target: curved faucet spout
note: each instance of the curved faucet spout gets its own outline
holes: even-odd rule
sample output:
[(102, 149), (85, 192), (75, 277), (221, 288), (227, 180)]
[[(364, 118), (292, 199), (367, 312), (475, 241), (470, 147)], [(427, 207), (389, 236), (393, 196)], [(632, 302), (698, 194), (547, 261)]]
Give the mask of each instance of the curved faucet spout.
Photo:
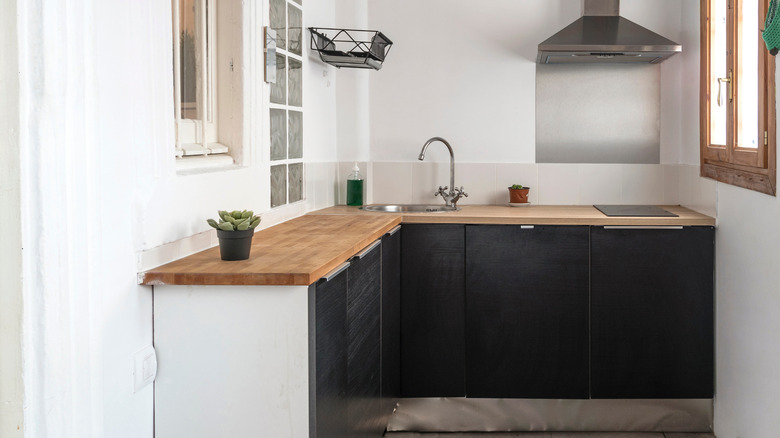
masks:
[[(461, 196), (469, 196), (461, 189), (459, 190), (455, 188), (454, 177), (455, 170), (454, 163), (454, 153), (450, 144), (444, 139), (440, 137), (433, 137), (425, 142), (418, 157), (418, 160), (423, 161), (425, 157), (426, 150), (431, 143), (438, 141), (444, 144), (448, 149), (450, 156), (450, 183), (448, 187), (442, 188), (440, 187), (437, 194), (441, 194), (445, 201), (446, 205), (454, 207)], [(445, 192), (445, 189), (449, 189), (449, 192)]]

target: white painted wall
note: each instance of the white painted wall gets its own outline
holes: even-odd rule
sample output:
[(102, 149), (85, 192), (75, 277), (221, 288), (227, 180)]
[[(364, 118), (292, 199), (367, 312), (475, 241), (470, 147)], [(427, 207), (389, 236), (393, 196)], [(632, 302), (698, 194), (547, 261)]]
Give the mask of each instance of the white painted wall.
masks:
[[(459, 162), (498, 163), (533, 163), (535, 144), (535, 85), (537, 44), (581, 16), (581, 1), (541, 0), (526, 1), (496, 0), (485, 3), (428, 0), (424, 2), (405, 0), (390, 2), (369, 0), (369, 27), (384, 31), (395, 43), (382, 71), (372, 73), (370, 81), (371, 160), (381, 162), (405, 162), (414, 160), (423, 142), (434, 135), (442, 136), (452, 143)], [(621, 15), (673, 39), (680, 36), (680, 2), (672, 0), (653, 2), (626, 0), (621, 2)], [(446, 154), (429, 157), (434, 161), (445, 161)], [(662, 163), (675, 164), (677, 160), (667, 160), (667, 154), (662, 154)], [(670, 64), (671, 76), (679, 69), (676, 64)], [(670, 78), (663, 72), (662, 88)], [(678, 107), (678, 102), (664, 102), (667, 106)]]
[(4, 13), (0, 15), (0, 91), (0, 145), (0, 161), (3, 165), (3, 170), (0, 174), (0, 227), (3, 231), (0, 235), (0, 314), (0, 437), (19, 438), (24, 437), (22, 362), (22, 314), (23, 310), (22, 289), (22, 236), (19, 216), (21, 199), (19, 141), (19, 90), (16, 7), (14, 2), (3, 2), (2, 6)]
[[(368, 0), (368, 27), (384, 31), (395, 43), (381, 72), (369, 72), (370, 154), (369, 182), (372, 202), (441, 202), (432, 195), (437, 186), (448, 184), (448, 154), (442, 145), (432, 145), (423, 164), (415, 160), (425, 140), (433, 136), (444, 136), (455, 148), (457, 186), (464, 186), (470, 196), (459, 201), (461, 205), (507, 203), (506, 186), (517, 183), (532, 187), (531, 202), (545, 204), (640, 203), (685, 204), (714, 215), (714, 185), (698, 179), (698, 154), (684, 163), (697, 166), (682, 166), (683, 131), (687, 141), (698, 142), (698, 19), (683, 22), (682, 9), (698, 10), (698, 0), (648, 2), (639, 0), (622, 0), (621, 15), (683, 44), (683, 52), (660, 64), (660, 91), (647, 104), (659, 108), (660, 165), (604, 164), (536, 164), (536, 60), (537, 44), (581, 16), (581, 1), (525, 1), (497, 0), (482, 4), (441, 0), (384, 2), (380, 0)], [(685, 69), (695, 65), (695, 73)]]
[[(268, 88), (262, 81), (259, 41), (268, 6), (262, 2), (245, 2), (245, 58), (245, 94), (244, 167), (177, 176), (171, 153), (173, 148), (171, 22), (170, 1), (62, 0), (3, 2), (19, 13), (3, 13), (2, 132), (18, 131), (18, 149), (14, 147), (14, 135), (4, 136), (2, 163), (10, 163), (11, 171), (2, 176), (2, 225), (22, 223), (22, 234), (3, 233), (2, 248), (25, 247), (22, 255), (3, 251), (2, 273), (22, 271), (24, 278), (3, 275), (2, 397), (4, 410), (0, 434), (5, 438), (8, 424), (21, 422), (20, 374), (14, 371), (14, 317), (21, 315), (22, 307), (9, 292), (23, 287), (24, 330), (25, 436), (141, 438), (152, 436), (153, 394), (151, 385), (133, 394), (132, 354), (152, 342), (152, 289), (136, 285), (136, 272), (215, 244), (205, 220), (226, 207), (252, 208), (263, 214), (265, 227), (315, 208), (333, 205), (336, 194), (336, 127), (325, 115), (335, 116), (335, 91), (316, 79), (322, 70), (308, 61), (304, 78), (306, 117), (305, 145), (307, 201), (269, 211), (267, 113)], [(333, 25), (334, 1), (317, 1), (305, 6), (304, 23)], [(13, 82), (5, 82), (16, 74), (15, 63), (4, 58), (13, 56), (18, 46), (19, 96), (15, 96)], [(15, 127), (12, 116), (18, 106), (21, 118)]]
[(724, 184), (717, 184), (718, 200), (716, 327), (716, 376), (715, 433), (720, 438), (776, 438), (780, 425), (780, 400), (777, 395), (780, 391), (780, 345), (776, 336), (780, 331), (780, 291), (777, 286), (780, 282), (780, 233), (777, 228), (780, 217), (780, 201), (776, 198)]

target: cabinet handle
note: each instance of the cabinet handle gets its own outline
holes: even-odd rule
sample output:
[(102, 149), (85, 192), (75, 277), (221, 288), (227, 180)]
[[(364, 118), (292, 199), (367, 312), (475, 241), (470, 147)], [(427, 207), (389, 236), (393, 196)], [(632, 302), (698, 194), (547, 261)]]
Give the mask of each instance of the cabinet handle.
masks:
[(372, 243), (372, 244), (362, 251), (354, 256), (353, 258), (361, 259), (379, 245), (381, 244), (381, 240), (378, 240)]
[(533, 225), (521, 225), (521, 229), (533, 229), (536, 227)]
[(386, 233), (386, 235), (391, 235), (391, 236), (395, 234), (401, 229), (401, 225), (398, 225)]
[(606, 230), (612, 229), (617, 230), (625, 229), (628, 230), (681, 230), (685, 227), (681, 226), (604, 226), (603, 228)]
[(326, 282), (331, 280), (350, 266), (350, 262), (344, 262), (336, 268), (321, 278)]

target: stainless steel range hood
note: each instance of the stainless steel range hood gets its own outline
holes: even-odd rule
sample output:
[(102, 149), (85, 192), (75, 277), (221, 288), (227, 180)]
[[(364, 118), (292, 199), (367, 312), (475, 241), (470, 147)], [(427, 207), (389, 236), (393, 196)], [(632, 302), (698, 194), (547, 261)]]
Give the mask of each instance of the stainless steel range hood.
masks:
[(682, 46), (631, 21), (619, 16), (619, 0), (584, 0), (584, 12), (582, 17), (538, 45), (537, 63), (544, 64), (599, 63), (658, 63), (673, 55), (682, 51)]

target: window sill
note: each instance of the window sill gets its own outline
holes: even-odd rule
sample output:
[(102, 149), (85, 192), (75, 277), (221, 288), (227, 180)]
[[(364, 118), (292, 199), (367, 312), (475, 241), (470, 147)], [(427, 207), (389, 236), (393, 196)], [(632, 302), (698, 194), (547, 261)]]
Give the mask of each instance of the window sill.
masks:
[(227, 154), (196, 156), (184, 157), (176, 157), (176, 173), (179, 175), (189, 175), (196, 174), (218, 170), (224, 170), (235, 167), (233, 158)]
[(769, 171), (765, 169), (756, 169), (756, 172), (750, 172), (725, 163), (714, 164), (712, 163), (703, 163), (701, 166), (701, 176), (715, 180), (719, 182), (740, 187), (773, 196), (776, 196), (776, 187), (775, 176)]

